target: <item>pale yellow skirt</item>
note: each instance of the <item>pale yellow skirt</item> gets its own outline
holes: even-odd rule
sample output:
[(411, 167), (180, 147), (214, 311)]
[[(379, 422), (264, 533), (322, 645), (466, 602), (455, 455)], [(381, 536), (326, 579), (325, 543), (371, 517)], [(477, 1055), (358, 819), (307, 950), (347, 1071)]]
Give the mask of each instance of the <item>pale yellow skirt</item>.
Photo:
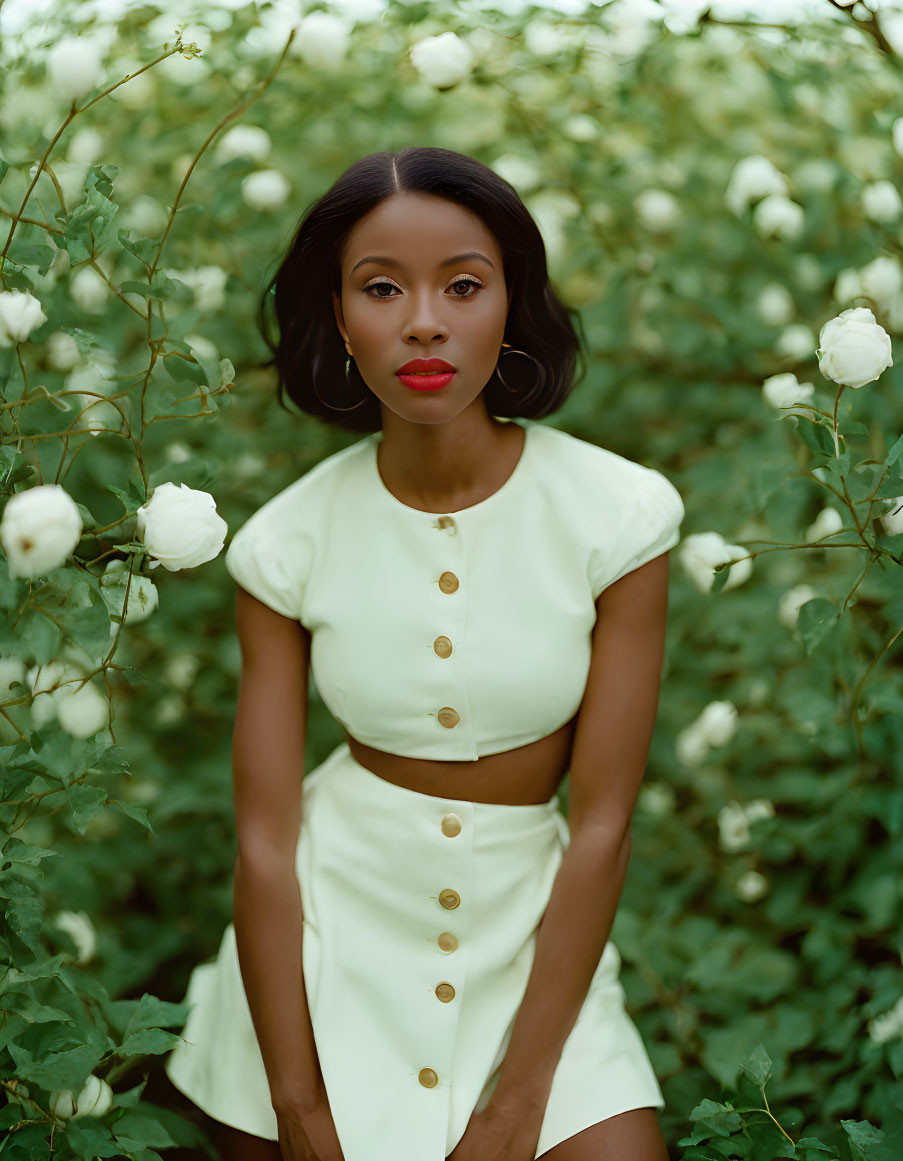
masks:
[[(556, 797), (537, 805), (489, 804), (423, 794), (393, 785), (359, 765), (344, 742), (303, 779), (302, 821), (296, 863), (303, 908), (302, 965), (320, 1066), (345, 1161), (443, 1161), (459, 1141), (474, 1110), (484, 1107), (492, 1092), (530, 972), (536, 936), (570, 834)], [(278, 1127), (238, 965), (234, 926), (228, 924), (216, 960), (195, 967), (184, 1001), (191, 1006), (180, 1044), (166, 1057), (165, 1070), (173, 1084), (213, 1119), (275, 1142)], [(602, 1119), (642, 1106), (664, 1107), (664, 1101), (641, 1037), (625, 1009), (618, 950), (609, 939), (557, 1066), (535, 1156)]]

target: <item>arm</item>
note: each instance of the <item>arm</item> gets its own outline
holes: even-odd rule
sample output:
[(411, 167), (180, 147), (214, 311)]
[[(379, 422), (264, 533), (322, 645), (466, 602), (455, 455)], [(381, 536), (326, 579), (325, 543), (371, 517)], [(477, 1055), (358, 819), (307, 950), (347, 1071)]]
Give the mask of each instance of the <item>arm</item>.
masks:
[(302, 776), (306, 733), (310, 636), (301, 624), (276, 612), (238, 586), (236, 621), (242, 653), (242, 670), (233, 740), (233, 783), (238, 842), (234, 887), (234, 922), (240, 969), (265, 1068), (275, 1111), (314, 1107), (322, 1096), (322, 1083), (303, 981), (302, 962), (302, 903), (294, 865), (300, 828)]
[(570, 767), (570, 843), (557, 874), (538, 934), (532, 969), (490, 1105), (534, 1114), (537, 1135), (558, 1060), (580, 1010), (611, 930), (629, 860), (631, 818), (644, 771), (657, 712), (667, 613), (668, 557), (664, 553), (624, 576), (598, 596), (590, 669), (576, 729)]

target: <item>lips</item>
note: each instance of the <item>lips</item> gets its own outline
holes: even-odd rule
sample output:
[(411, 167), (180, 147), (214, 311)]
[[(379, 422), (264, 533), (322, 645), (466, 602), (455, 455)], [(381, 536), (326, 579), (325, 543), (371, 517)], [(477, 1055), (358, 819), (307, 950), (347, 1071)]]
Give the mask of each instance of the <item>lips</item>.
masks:
[(454, 372), (456, 368), (449, 363), (439, 358), (434, 357), (429, 359), (417, 358), (410, 361), (397, 369), (396, 374), (430, 374)]

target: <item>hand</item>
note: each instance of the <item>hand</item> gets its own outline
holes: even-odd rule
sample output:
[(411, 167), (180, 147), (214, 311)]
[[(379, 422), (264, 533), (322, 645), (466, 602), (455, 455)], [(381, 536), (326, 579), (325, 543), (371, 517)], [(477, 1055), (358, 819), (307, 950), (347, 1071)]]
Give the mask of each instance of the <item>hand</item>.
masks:
[(497, 1099), (493, 1096), (484, 1110), (472, 1114), (464, 1133), (446, 1161), (534, 1161), (548, 1095), (547, 1091), (541, 1099), (538, 1095)]
[(312, 1105), (302, 1109), (277, 1111), (278, 1142), (283, 1161), (345, 1161), (334, 1123), (332, 1113), (324, 1093), (322, 1098)]

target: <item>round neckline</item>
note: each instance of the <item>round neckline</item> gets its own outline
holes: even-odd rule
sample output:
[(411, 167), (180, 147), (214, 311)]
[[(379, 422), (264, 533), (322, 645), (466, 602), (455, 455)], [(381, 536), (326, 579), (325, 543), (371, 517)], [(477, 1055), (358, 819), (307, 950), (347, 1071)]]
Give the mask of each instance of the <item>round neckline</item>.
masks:
[(378, 490), (397, 508), (420, 517), (435, 517), (441, 515), (457, 516), (485, 509), (503, 495), (508, 495), (520, 478), (525, 475), (525, 465), (528, 460), (532, 441), (531, 436), (535, 425), (529, 421), (522, 421), (513, 418), (507, 422), (515, 423), (523, 429), (525, 434), (521, 453), (511, 473), (496, 491), (474, 504), (456, 510), (428, 511), (411, 506), (398, 499), (389, 489), (382, 478), (379, 469), (377, 452), (382, 436), (381, 432), (373, 433), (369, 459), (371, 472)]

